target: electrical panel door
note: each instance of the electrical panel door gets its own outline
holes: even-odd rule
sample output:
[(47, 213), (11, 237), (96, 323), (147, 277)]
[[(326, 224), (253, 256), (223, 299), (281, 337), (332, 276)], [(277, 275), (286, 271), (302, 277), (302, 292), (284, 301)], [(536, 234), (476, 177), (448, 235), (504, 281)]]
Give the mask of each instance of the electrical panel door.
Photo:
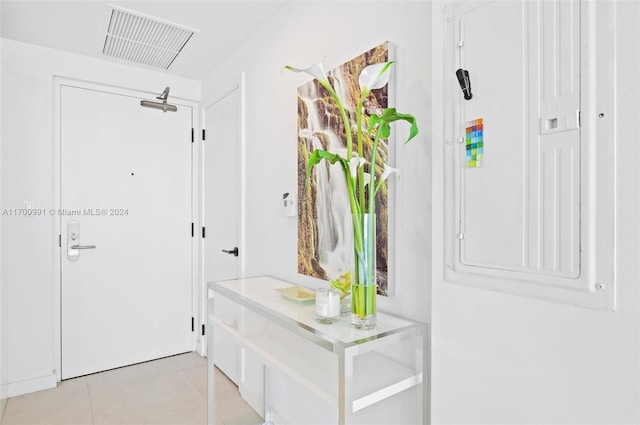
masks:
[(457, 49), (459, 68), (467, 73), (470, 96), (459, 95), (459, 196), (459, 262), (468, 266), (574, 278), (580, 276), (580, 141), (580, 18), (578, 1), (495, 1), (486, 3), (459, 16)]

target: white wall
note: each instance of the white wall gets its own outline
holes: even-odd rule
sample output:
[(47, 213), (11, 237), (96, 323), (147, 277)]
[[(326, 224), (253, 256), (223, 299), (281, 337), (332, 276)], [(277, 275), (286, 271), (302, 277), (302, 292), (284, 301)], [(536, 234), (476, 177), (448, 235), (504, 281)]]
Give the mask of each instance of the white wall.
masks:
[[(599, 31), (615, 31), (616, 113), (605, 117), (615, 120), (615, 138), (597, 143), (614, 143), (616, 151), (616, 185), (615, 190), (616, 238), (615, 266), (617, 307), (615, 311), (597, 311), (447, 283), (442, 278), (444, 270), (443, 248), (443, 159), (442, 114), (439, 108), (445, 95), (441, 90), (443, 50), (442, 2), (435, 2), (433, 12), (434, 43), (433, 48), (434, 80), (433, 84), (434, 118), (433, 158), (434, 171), (433, 206), (433, 255), (432, 378), (432, 423), (546, 423), (587, 424), (640, 423), (640, 292), (638, 288), (640, 258), (640, 195), (637, 159), (640, 155), (635, 126), (640, 116), (638, 78), (640, 51), (636, 41), (640, 38), (640, 4), (631, 1), (603, 2), (598, 6), (615, 8), (615, 27), (604, 22)], [(596, 14), (598, 21), (605, 14)]]
[(396, 1), (346, 2), (306, 1), (288, 3), (229, 58), (223, 58), (220, 65), (203, 84), (203, 103), (213, 100), (237, 82), (240, 72), (246, 72), (246, 95), (247, 237), (245, 251), (247, 276), (269, 274), (289, 281), (319, 286), (323, 282), (297, 274), (297, 218), (282, 217), (280, 210), (282, 193), (297, 191), (297, 87), (309, 81), (311, 77), (282, 70), (285, 65), (304, 67), (323, 61), (325, 69), (329, 70), (387, 40), (396, 46), (395, 80), (396, 106), (399, 111), (416, 115), (421, 131), (418, 138), (403, 146), (400, 140), (405, 133), (398, 131), (397, 164), (402, 176), (397, 186), (396, 271), (396, 296), (379, 301), (380, 308), (427, 322), (430, 314), (430, 202), (431, 196), (429, 90), (431, 66), (430, 59), (430, 7), (426, 1)]
[[(53, 105), (53, 77), (58, 76), (144, 91), (154, 96), (166, 86), (171, 86), (171, 96), (199, 101), (201, 89), (199, 82), (102, 60), (89, 58), (3, 39), (2, 44), (2, 189), (3, 208), (21, 208), (24, 201), (33, 201), (35, 208), (53, 208), (54, 204)], [(60, 334), (54, 327), (54, 316), (59, 309), (54, 292), (56, 277), (54, 273), (58, 253), (54, 222), (54, 217), (8, 217), (2, 235), (2, 289), (10, 301), (6, 314), (7, 322), (7, 376), (10, 396), (55, 385), (55, 371), (58, 367), (55, 337)]]

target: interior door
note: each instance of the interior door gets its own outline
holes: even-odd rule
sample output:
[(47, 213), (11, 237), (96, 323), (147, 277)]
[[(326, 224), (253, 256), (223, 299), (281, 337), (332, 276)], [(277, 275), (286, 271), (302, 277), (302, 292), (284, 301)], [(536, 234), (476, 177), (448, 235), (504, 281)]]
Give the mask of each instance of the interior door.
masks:
[(192, 113), (189, 107), (178, 106), (177, 113), (140, 107), (140, 98), (77, 87), (61, 86), (61, 192), (60, 196), (61, 244), (61, 330), (62, 364), (61, 377), (65, 379), (192, 350), (191, 193), (191, 141)]
[(204, 147), (204, 168), (205, 216), (204, 223), (206, 228), (205, 247), (205, 281), (220, 281), (240, 277), (242, 252), (240, 245), (241, 233), (241, 125), (240, 114), (241, 108), (240, 87), (235, 87), (228, 93), (204, 109), (204, 124), (206, 128)]
[[(241, 78), (240, 84), (204, 109), (204, 124), (206, 128), (206, 135), (204, 145), (204, 220), (206, 227), (205, 250), (205, 278), (207, 282), (239, 278), (244, 275), (243, 264), (243, 170), (242, 149), (244, 125), (243, 116), (243, 87)], [(263, 366), (251, 353), (238, 346), (226, 332), (217, 332), (216, 337), (216, 345), (213, 349), (216, 366), (238, 385), (241, 396), (259, 415), (264, 415), (263, 388)], [(220, 308), (222, 303), (215, 304)]]
[[(205, 250), (205, 281), (210, 282), (238, 278), (241, 274), (241, 256), (245, 253), (240, 249), (241, 197), (241, 113), (240, 87), (235, 87), (228, 93), (204, 109), (204, 124), (206, 128), (204, 147), (204, 169), (205, 215), (204, 222), (206, 227)], [(240, 349), (225, 333), (216, 338), (219, 343), (214, 347), (217, 366), (236, 384), (240, 384)]]

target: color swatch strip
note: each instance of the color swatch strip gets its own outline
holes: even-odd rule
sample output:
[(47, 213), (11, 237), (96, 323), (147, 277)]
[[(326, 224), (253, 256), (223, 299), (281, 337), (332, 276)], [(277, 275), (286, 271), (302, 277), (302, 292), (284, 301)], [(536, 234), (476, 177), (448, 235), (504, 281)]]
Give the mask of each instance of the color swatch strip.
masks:
[(484, 131), (483, 120), (482, 118), (466, 122), (465, 144), (466, 152), (466, 164), (467, 168), (475, 168), (482, 167), (484, 154), (483, 131)]

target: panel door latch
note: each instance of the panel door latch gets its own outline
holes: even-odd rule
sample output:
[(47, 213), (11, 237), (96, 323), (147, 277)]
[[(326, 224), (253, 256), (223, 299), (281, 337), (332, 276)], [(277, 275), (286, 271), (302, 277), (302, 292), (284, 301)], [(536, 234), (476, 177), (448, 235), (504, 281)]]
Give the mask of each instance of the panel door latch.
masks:
[(473, 96), (471, 92), (471, 87), (469, 75), (468, 71), (461, 68), (456, 71), (456, 75), (460, 86), (464, 96), (464, 100), (470, 100)]

